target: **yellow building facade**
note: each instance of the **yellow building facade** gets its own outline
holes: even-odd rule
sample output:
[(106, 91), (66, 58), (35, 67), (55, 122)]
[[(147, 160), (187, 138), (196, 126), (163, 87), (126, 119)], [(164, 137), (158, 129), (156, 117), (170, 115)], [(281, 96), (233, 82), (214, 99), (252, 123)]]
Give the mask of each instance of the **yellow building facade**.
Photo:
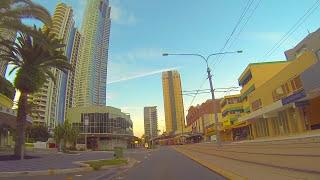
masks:
[(223, 100), (221, 102), (221, 107), (222, 115), (223, 127), (226, 128), (234, 124), (239, 117), (243, 114), (243, 105), (241, 101), (240, 100), (240, 94), (235, 95), (225, 96)]
[(238, 80), (239, 84), (242, 88), (239, 95), (225, 96), (221, 103), (223, 127), (220, 129), (222, 140), (226, 141), (235, 140), (244, 140), (269, 137), (281, 136), (285, 136), (293, 134), (301, 133), (319, 124), (319, 120), (320, 115), (316, 109), (320, 103), (320, 97), (309, 97), (304, 90), (302, 81), (300, 75), (309, 68), (318, 62), (317, 57), (311, 52), (306, 51), (294, 60), (288, 61), (282, 61), (255, 63), (250, 64), (240, 76)]
[(296, 102), (304, 99), (305, 95), (300, 77), (300, 74), (304, 72), (308, 68), (317, 62), (317, 59), (313, 53), (309, 52), (306, 52), (296, 59), (288, 62), (286, 66), (268, 80), (263, 83), (248, 95), (247, 101), (250, 105), (251, 113), (240, 118), (239, 121), (243, 122), (245, 121), (250, 122), (252, 136), (255, 138), (286, 135), (300, 133), (306, 130), (308, 122), (306, 122), (301, 109)]
[(183, 130), (185, 125), (184, 109), (182, 93), (181, 79), (178, 71), (177, 70), (164, 72), (163, 71), (162, 76), (163, 94), (164, 102), (165, 118), (166, 132), (170, 134), (171, 133), (177, 134), (182, 133)]

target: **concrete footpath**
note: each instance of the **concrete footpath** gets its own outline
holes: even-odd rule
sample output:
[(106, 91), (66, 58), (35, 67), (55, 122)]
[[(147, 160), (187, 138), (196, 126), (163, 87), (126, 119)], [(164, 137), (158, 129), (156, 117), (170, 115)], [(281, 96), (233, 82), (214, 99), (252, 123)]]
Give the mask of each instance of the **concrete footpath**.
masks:
[(185, 155), (212, 170), (230, 179), (271, 179), (275, 180), (298, 179), (320, 179), (320, 143), (316, 141), (308, 141), (288, 141), (245, 143), (239, 143), (225, 144), (220, 147), (218, 147), (214, 144), (209, 143), (175, 146), (175, 149)]

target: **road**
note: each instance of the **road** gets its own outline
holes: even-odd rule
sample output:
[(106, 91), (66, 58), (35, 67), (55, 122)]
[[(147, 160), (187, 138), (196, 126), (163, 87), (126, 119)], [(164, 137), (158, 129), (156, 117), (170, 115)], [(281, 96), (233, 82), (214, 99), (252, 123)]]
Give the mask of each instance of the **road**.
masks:
[(149, 151), (143, 150), (139, 150), (127, 151), (126, 156), (136, 159), (138, 162), (135, 166), (130, 169), (126, 170), (121, 169), (107, 170), (79, 173), (61, 175), (51, 176), (37, 176), (27, 177), (5, 178), (11, 180), (15, 179), (24, 180), (44, 180), (64, 180), (68, 179), (77, 180), (105, 180), (112, 179), (135, 180), (140, 180), (144, 179), (153, 180), (176, 180), (180, 179), (187, 180), (193, 180), (197, 179), (206, 180), (223, 180), (226, 179), (214, 173), (208, 169), (200, 165), (192, 160), (181, 154), (169, 147), (162, 147), (155, 150)]

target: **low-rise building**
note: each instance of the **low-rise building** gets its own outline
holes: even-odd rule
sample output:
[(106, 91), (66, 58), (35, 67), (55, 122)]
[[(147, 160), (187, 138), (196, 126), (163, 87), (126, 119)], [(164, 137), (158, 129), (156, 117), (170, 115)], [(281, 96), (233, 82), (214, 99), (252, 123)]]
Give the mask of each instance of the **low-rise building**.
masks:
[[(4, 77), (0, 76), (0, 147), (6, 147), (13, 146), (14, 142), (13, 136), (13, 132), (16, 127), (17, 110), (13, 109), (13, 102), (15, 94), (15, 90), (11, 83), (4, 78)], [(32, 119), (28, 114), (26, 124), (27, 126), (32, 124)]]
[(268, 80), (255, 89), (248, 97), (248, 101), (250, 105), (251, 113), (245, 116), (239, 118), (239, 122), (249, 122), (251, 129), (251, 135), (255, 138), (286, 135), (291, 134), (304, 132), (310, 123), (310, 118), (306, 118), (308, 113), (308, 108), (312, 108), (312, 105), (306, 108), (307, 103), (305, 101), (307, 98), (300, 75), (306, 70), (312, 66), (318, 61), (314, 53), (306, 51), (295, 60), (287, 61), (286, 66)]
[(113, 149), (117, 147), (127, 148), (131, 146), (134, 139), (133, 132), (133, 124), (128, 114), (121, 112), (121, 110), (113, 107), (107, 106), (89, 106), (87, 107), (77, 107), (68, 109), (67, 114), (67, 121), (71, 122), (73, 126), (78, 127), (80, 132), (79, 144), (83, 144), (87, 143), (87, 148), (94, 150), (106, 150)]
[(215, 99), (217, 100), (208, 100), (200, 105), (195, 106), (197, 107), (192, 106), (189, 108), (188, 113), (186, 117), (187, 124), (185, 128), (185, 132), (187, 133), (191, 133), (202, 134), (206, 141), (214, 140), (215, 138), (215, 126), (214, 113), (217, 113), (219, 122), (220, 122), (219, 127), (222, 122), (221, 110), (220, 105), (220, 99)]
[(320, 56), (320, 28), (314, 32), (310, 33), (294, 47), (284, 52), (287, 60), (289, 61), (297, 58), (301, 55), (306, 51), (310, 51), (311, 52), (317, 56)]

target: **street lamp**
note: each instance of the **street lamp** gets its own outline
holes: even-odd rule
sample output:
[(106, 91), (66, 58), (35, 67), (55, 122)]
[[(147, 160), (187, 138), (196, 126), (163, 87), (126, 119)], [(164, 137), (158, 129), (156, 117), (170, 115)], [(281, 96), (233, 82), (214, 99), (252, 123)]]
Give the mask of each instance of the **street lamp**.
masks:
[[(240, 50), (240, 51), (225, 52), (213, 53), (211, 54), (206, 57), (200, 54), (191, 54), (186, 53), (180, 54), (174, 54), (164, 53), (161, 55), (166, 56), (176, 55), (179, 56), (196, 56), (201, 58), (205, 61), (207, 68), (207, 72), (210, 85), (211, 94), (212, 96), (212, 100), (215, 100), (215, 98), (213, 86), (212, 80), (211, 69), (210, 70), (208, 61), (210, 58), (211, 57), (216, 55), (229, 54), (240, 53), (244, 52)], [(216, 111), (214, 113), (215, 125), (216, 137), (216, 141), (218, 146), (221, 146), (220, 132), (218, 130), (218, 115)]]

